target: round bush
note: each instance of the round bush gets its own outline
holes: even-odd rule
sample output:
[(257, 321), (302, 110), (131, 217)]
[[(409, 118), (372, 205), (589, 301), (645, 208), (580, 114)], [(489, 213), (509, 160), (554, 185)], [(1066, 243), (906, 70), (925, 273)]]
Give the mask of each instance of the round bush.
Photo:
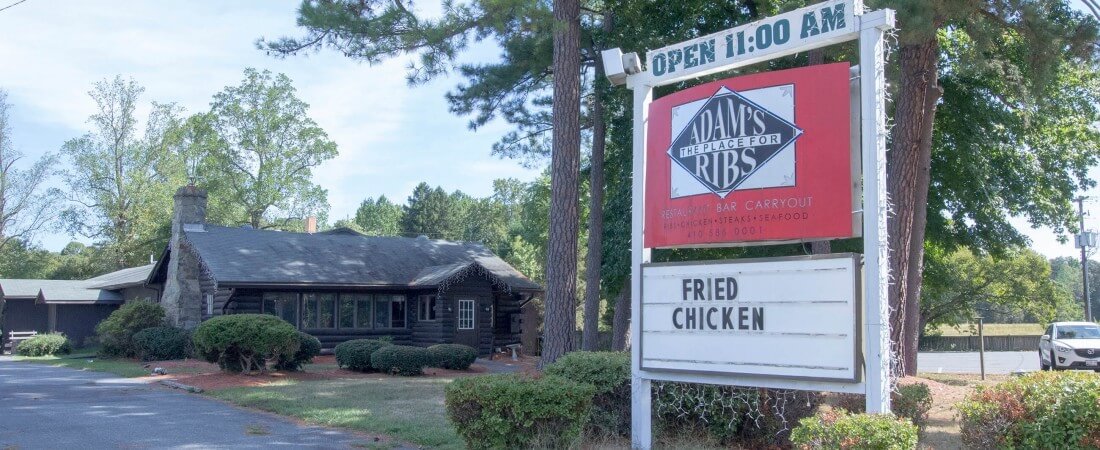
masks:
[(961, 434), (964, 446), (977, 449), (1012, 448), (1100, 448), (1100, 378), (1091, 373), (1071, 372), (1037, 372), (1011, 379), (989, 388), (981, 388), (956, 406), (961, 416)]
[(231, 372), (250, 372), (254, 370), (265, 370), (267, 361), (281, 357), (292, 358), (300, 345), (298, 333), (294, 326), (274, 316), (261, 314), (235, 314), (215, 317), (204, 322), (195, 329), (192, 340), (196, 354), (207, 361), (217, 363), (223, 370)]
[(381, 372), (409, 376), (422, 374), (422, 369), (432, 363), (431, 353), (426, 349), (421, 347), (398, 345), (391, 345), (380, 348), (371, 354), (371, 367)]
[(23, 356), (36, 357), (71, 353), (72, 349), (72, 345), (65, 335), (61, 333), (50, 333), (37, 335), (25, 340), (21, 341), (16, 348), (16, 353)]
[[(930, 391), (926, 383), (914, 383), (900, 386), (891, 394), (892, 411), (896, 416), (909, 419), (922, 430), (926, 423), (933, 401)], [(865, 395), (859, 394), (841, 394), (839, 397), (838, 406), (852, 413), (865, 413)]]
[(654, 421), (658, 428), (676, 434), (690, 434), (694, 439), (700, 432), (718, 443), (748, 448), (785, 447), (789, 445), (790, 430), (803, 418), (811, 416), (821, 402), (822, 397), (819, 392), (777, 389), (744, 388), (692, 383), (658, 382), (654, 384), (653, 400)]
[(446, 387), (446, 408), (448, 417), (469, 448), (476, 449), (501, 448), (570, 448), (578, 438), (588, 417), (594, 389), (591, 385), (578, 383), (556, 376), (533, 378), (510, 374), (459, 378)]
[(140, 359), (147, 361), (184, 359), (190, 355), (191, 339), (190, 331), (174, 327), (161, 326), (144, 329), (134, 334), (132, 340), (136, 355)]
[(392, 345), (390, 342), (380, 340), (364, 339), (356, 339), (347, 341), (337, 345), (334, 350), (335, 357), (339, 366), (351, 370), (363, 372), (368, 372), (373, 370), (371, 363), (371, 355), (376, 351), (384, 347)]
[(460, 344), (437, 344), (427, 348), (431, 355), (432, 361), (431, 366), (445, 369), (456, 370), (467, 370), (477, 358), (478, 355), (477, 350), (472, 347)]
[(298, 332), (299, 346), (298, 350), (289, 358), (280, 355), (274, 367), (279, 370), (294, 371), (300, 370), (304, 364), (312, 362), (312, 358), (320, 354), (322, 346), (320, 341), (315, 337), (307, 333), (302, 332)]
[(165, 311), (161, 305), (146, 301), (133, 301), (123, 305), (96, 326), (96, 333), (101, 346), (100, 353), (106, 356), (129, 357), (135, 357), (137, 353), (132, 341), (132, 336), (136, 333), (147, 328), (162, 326), (165, 321)]
[(557, 376), (593, 386), (595, 394), (592, 400), (593, 410), (588, 425), (591, 431), (598, 435), (606, 434), (626, 436), (630, 434), (631, 393), (630, 378), (631, 380), (630, 355), (624, 352), (589, 352), (579, 351), (566, 354), (545, 368), (544, 374)]
[(803, 450), (836, 449), (908, 450), (917, 449), (919, 429), (907, 419), (896, 417), (892, 415), (851, 414), (842, 409), (838, 409), (802, 419), (799, 424), (791, 433), (791, 440), (795, 447)]

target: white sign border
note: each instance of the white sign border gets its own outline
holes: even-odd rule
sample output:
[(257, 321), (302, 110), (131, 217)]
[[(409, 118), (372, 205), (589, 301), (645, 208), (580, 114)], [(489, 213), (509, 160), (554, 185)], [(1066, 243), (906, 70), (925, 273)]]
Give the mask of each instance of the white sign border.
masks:
[[(642, 263), (640, 272), (643, 278), (646, 268), (688, 266), (702, 266), (726, 264), (745, 264), (771, 262), (795, 262), (834, 259), (851, 259), (853, 280), (853, 331), (854, 345), (852, 366), (854, 375), (850, 378), (810, 377), (783, 375), (764, 375), (712, 370), (701, 370), (654, 368), (646, 368), (639, 359), (639, 370), (655, 375), (658, 379), (666, 373), (717, 375), (737, 380), (737, 383), (721, 383), (726, 384), (751, 387), (770, 387), (759, 385), (765, 379), (773, 379), (815, 382), (816, 381), (855, 384), (861, 386), (862, 352), (862, 317), (861, 310), (863, 306), (862, 283), (862, 273), (859, 255), (854, 253), (834, 253), (830, 254), (784, 257), (771, 257), (680, 262)], [(640, 356), (644, 347), (644, 332), (639, 332), (637, 343)], [(644, 323), (644, 302), (638, 310), (637, 321)], [(644, 283), (639, 285), (639, 298), (644, 296)]]

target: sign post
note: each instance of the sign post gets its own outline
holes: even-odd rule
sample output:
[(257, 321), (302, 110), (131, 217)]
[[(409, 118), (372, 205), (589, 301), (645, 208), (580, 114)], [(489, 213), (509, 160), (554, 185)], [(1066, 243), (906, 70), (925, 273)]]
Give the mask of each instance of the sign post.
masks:
[[(864, 13), (861, 0), (830, 0), (735, 28), (646, 52), (647, 71), (642, 71), (636, 55), (623, 56), (618, 48), (603, 52), (608, 78), (633, 90), (634, 101), (631, 304), (632, 368), (632, 446), (643, 450), (652, 447), (652, 380), (659, 380), (867, 394), (867, 412), (878, 413), (890, 411), (887, 215), (889, 207), (886, 195), (884, 33), (894, 27), (894, 13), (890, 9)], [(646, 171), (657, 161), (650, 161), (651, 106), (654, 88), (855, 39), (859, 39), (859, 103), (858, 140), (862, 147), (861, 184), (863, 205), (849, 203), (848, 216), (862, 212), (862, 229), (822, 236), (804, 234), (796, 228), (783, 230), (775, 239), (756, 239), (750, 245), (863, 235), (864, 241), (862, 272), (862, 335), (834, 332), (836, 338), (854, 338), (862, 353), (849, 363), (856, 376), (849, 377), (844, 367), (836, 366), (837, 377), (820, 375), (832, 365), (823, 363), (794, 370), (760, 369), (759, 361), (717, 358), (683, 364), (700, 370), (669, 370), (671, 361), (660, 367), (651, 363), (662, 356), (644, 353), (644, 335), (663, 336), (653, 324), (645, 325), (643, 296), (657, 294), (645, 291), (645, 277), (657, 266), (650, 265), (651, 247), (737, 245), (754, 240), (725, 236), (698, 241), (699, 235), (688, 234), (669, 241), (647, 241), (660, 230), (647, 229), (647, 191), (652, 187)], [(734, 196), (746, 177), (766, 178), (753, 172), (760, 168), (752, 152), (776, 153), (793, 150), (787, 145), (800, 137), (800, 130), (768, 134), (762, 129), (788, 121), (797, 127), (800, 121), (783, 119), (781, 113), (737, 92), (738, 97), (732, 105), (742, 116), (727, 115), (739, 122), (740, 128), (733, 128), (729, 121), (713, 125), (722, 138), (669, 141), (670, 145), (679, 144), (680, 154), (670, 147), (664, 157), (682, 158), (676, 163), (702, 185), (699, 196)], [(770, 340), (768, 327), (783, 325), (770, 320), (766, 309), (760, 311), (759, 330), (734, 330)], [(735, 261), (722, 270), (725, 278), (752, 277), (750, 267)], [(784, 262), (772, 269), (789, 277), (795, 276), (801, 262)], [(760, 119), (759, 134), (747, 136), (743, 119)], [(724, 218), (687, 219), (689, 226)], [(689, 214), (695, 211), (688, 200), (687, 213), (672, 207), (669, 214)], [(675, 273), (673, 280), (695, 279), (688, 273)], [(847, 274), (858, 288), (857, 270)], [(779, 187), (795, 187), (795, 182), (772, 184)], [(776, 145), (757, 151), (760, 142)], [(685, 335), (676, 330), (667, 330), (667, 336)], [(740, 134), (735, 141), (729, 135), (736, 129)], [(667, 285), (657, 288), (672, 296)], [(848, 320), (859, 320), (854, 310)], [(856, 363), (863, 360), (862, 375)], [(714, 158), (709, 162), (691, 158)], [(665, 320), (678, 320), (668, 313)], [(846, 84), (843, 98), (849, 98)], [(716, 105), (713, 113), (723, 112)]]

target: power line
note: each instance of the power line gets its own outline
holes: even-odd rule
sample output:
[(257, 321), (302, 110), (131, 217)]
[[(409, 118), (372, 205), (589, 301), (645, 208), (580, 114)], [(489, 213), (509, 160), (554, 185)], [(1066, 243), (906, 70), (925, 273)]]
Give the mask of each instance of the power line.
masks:
[(27, 1), (28, 0), (20, 0), (16, 2), (0, 8), (0, 11), (3, 11), (7, 9), (11, 8)]

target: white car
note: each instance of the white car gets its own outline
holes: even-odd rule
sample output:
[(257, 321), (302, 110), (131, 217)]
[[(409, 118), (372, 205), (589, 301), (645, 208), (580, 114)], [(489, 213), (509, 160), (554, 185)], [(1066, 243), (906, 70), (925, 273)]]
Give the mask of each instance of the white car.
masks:
[(1042, 370), (1078, 369), (1100, 371), (1100, 326), (1091, 322), (1055, 322), (1048, 326), (1039, 343), (1039, 359)]

